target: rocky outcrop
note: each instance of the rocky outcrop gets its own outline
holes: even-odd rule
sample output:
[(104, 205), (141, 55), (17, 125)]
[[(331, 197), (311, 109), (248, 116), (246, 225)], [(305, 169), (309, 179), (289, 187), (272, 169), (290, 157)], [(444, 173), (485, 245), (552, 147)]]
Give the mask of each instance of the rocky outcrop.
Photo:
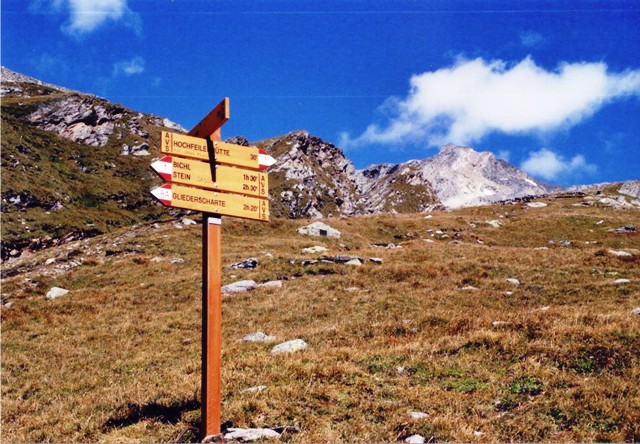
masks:
[(637, 199), (640, 199), (640, 179), (635, 181), (627, 181), (622, 184), (619, 190), (619, 193), (630, 196)]
[(123, 108), (100, 99), (76, 95), (72, 95), (55, 101), (44, 104), (27, 117), (28, 121), (43, 130), (55, 133), (70, 140), (92, 146), (104, 146), (115, 131), (115, 122), (122, 118), (127, 110)]
[(292, 218), (319, 218), (333, 216), (359, 214), (362, 207), (355, 182), (355, 169), (353, 165), (336, 146), (310, 134), (305, 131), (295, 131), (284, 136), (261, 143), (262, 147), (277, 157), (277, 163), (269, 169), (271, 198), (276, 201), (275, 215)]
[(419, 161), (410, 161), (399, 165), (389, 164), (373, 165), (357, 172), (357, 182), (367, 213), (384, 213), (388, 212), (395, 213), (426, 212), (443, 208), (431, 185), (429, 178), (425, 177), (421, 170)]
[[(26, 116), (27, 121), (40, 129), (55, 133), (64, 138), (80, 143), (92, 146), (105, 146), (115, 132), (120, 139), (126, 134), (133, 134), (147, 140), (149, 136), (142, 123), (145, 119), (149, 125), (164, 127), (177, 131), (184, 131), (184, 128), (168, 119), (157, 116), (133, 112), (119, 105), (114, 104), (95, 96), (81, 93), (54, 85), (48, 84), (34, 78), (16, 73), (2, 66), (2, 87), (1, 96), (38, 97), (54, 96), (49, 100), (40, 103), (35, 110)], [(135, 154), (144, 150), (136, 150), (134, 146), (128, 153), (126, 144), (123, 148), (123, 154)]]

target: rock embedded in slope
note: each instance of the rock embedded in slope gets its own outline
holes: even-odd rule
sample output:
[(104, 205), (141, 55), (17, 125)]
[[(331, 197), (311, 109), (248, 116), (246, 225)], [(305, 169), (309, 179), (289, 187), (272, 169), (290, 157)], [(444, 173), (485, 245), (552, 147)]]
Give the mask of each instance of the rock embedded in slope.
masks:
[(617, 234), (632, 234), (636, 233), (636, 228), (635, 226), (627, 225), (628, 226), (624, 226), (616, 228), (609, 229), (608, 232), (614, 233)]
[(232, 264), (229, 268), (232, 269), (256, 269), (259, 264), (259, 262), (257, 258), (249, 258)]
[(311, 224), (297, 229), (297, 233), (310, 236), (318, 236), (325, 237), (340, 238), (341, 234), (339, 231), (322, 222), (315, 222)]
[(321, 246), (315, 246), (311, 247), (303, 248), (302, 253), (308, 254), (323, 253), (324, 253), (328, 251), (327, 247)]
[(69, 290), (58, 287), (52, 287), (47, 293), (45, 297), (46, 300), (51, 300), (65, 295), (69, 293)]
[(625, 251), (619, 250), (614, 250), (610, 249), (606, 251), (609, 254), (616, 257), (633, 257), (633, 254), (630, 253)]
[(318, 260), (333, 263), (339, 263), (346, 264), (350, 262), (354, 265), (356, 260), (360, 262), (360, 266), (363, 263), (362, 259), (356, 256), (346, 255), (337, 255), (333, 256), (323, 256)]
[(284, 285), (282, 280), (275, 280), (273, 281), (269, 281), (264, 283), (258, 284), (259, 289), (260, 288), (280, 288)]
[(640, 198), (640, 180), (636, 180), (634, 181), (627, 181), (623, 183), (619, 190), (619, 193), (627, 195), (636, 198)]
[(272, 348), (271, 353), (274, 354), (286, 353), (290, 353), (302, 350), (307, 348), (308, 344), (304, 340), (300, 339), (295, 339), (277, 345)]
[(229, 441), (248, 442), (272, 438), (279, 438), (281, 434), (272, 429), (264, 428), (251, 428), (247, 429), (243, 428), (229, 428), (224, 435), (224, 439)]
[(242, 280), (223, 286), (221, 290), (223, 294), (231, 294), (248, 292), (257, 288), (257, 283), (252, 280)]
[(275, 336), (267, 335), (263, 332), (259, 331), (258, 332), (251, 334), (248, 335), (242, 338), (241, 341), (246, 342), (265, 342), (274, 341), (277, 339)]
[(263, 385), (259, 385), (259, 386), (250, 387), (246, 389), (241, 390), (240, 392), (241, 394), (246, 393), (257, 393), (263, 391), (267, 389), (267, 386)]

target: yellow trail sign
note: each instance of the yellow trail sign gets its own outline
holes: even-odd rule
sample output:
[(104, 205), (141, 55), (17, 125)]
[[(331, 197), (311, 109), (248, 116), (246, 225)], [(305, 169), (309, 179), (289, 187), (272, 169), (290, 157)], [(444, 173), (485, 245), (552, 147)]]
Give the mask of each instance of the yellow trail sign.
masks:
[(205, 162), (172, 156), (165, 156), (157, 161), (152, 163), (151, 167), (166, 181), (210, 189), (267, 198), (268, 194), (268, 174), (260, 172), (221, 165), (215, 165)]
[(168, 206), (210, 213), (263, 221), (269, 221), (269, 201), (265, 199), (217, 192), (170, 183), (167, 183), (152, 190), (151, 193), (162, 203)]
[(213, 142), (197, 137), (170, 132), (162, 131), (161, 152), (165, 154), (172, 154), (178, 156), (207, 161), (213, 161), (224, 164), (249, 168), (259, 170), (263, 170), (275, 163), (275, 159), (265, 151), (261, 149), (222, 142)]

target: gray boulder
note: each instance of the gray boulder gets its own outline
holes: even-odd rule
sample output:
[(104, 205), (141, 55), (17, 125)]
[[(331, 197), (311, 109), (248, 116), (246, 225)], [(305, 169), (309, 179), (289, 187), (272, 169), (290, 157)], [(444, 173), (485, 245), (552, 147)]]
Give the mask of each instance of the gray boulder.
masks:
[(315, 222), (311, 224), (300, 228), (296, 231), (300, 234), (312, 236), (322, 236), (327, 237), (340, 238), (341, 234), (339, 231), (322, 222)]
[(242, 442), (247, 442), (271, 438), (279, 438), (281, 434), (272, 429), (262, 428), (254, 428), (250, 429), (238, 428), (229, 428), (225, 434), (224, 437), (225, 440)]
[(64, 289), (59, 287), (52, 287), (47, 293), (45, 297), (45, 299), (50, 300), (63, 296), (69, 293), (69, 290)]
[(607, 231), (610, 232), (618, 234), (631, 234), (636, 232), (636, 227), (634, 226), (629, 225), (621, 227), (610, 229)]
[(317, 253), (324, 253), (328, 251), (329, 250), (325, 247), (321, 246), (314, 246), (312, 247), (305, 248), (301, 251), (304, 253), (310, 254)]
[(252, 280), (242, 280), (223, 286), (221, 290), (223, 294), (228, 294), (241, 293), (253, 290), (258, 287), (257, 286), (256, 282)]
[(258, 287), (263, 288), (280, 288), (284, 285), (282, 280), (275, 280), (273, 281), (269, 281), (264, 283), (258, 284)]
[(230, 266), (230, 269), (256, 269), (259, 264), (258, 259), (256, 258), (249, 258), (235, 263)]
[(272, 348), (271, 352), (272, 354), (289, 353), (294, 352), (305, 349), (309, 346), (304, 340), (300, 339), (294, 339), (296, 340), (291, 340), (277, 345)]

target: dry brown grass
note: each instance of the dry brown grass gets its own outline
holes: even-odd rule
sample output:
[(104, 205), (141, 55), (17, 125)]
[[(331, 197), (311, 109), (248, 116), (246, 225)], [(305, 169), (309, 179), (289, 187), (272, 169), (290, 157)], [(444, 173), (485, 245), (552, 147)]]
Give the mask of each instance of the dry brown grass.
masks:
[[(296, 425), (301, 433), (282, 438), (299, 442), (350, 442), (399, 441), (416, 432), (433, 441), (640, 441), (640, 317), (630, 311), (640, 305), (640, 258), (620, 259), (607, 253), (608, 249), (640, 249), (639, 237), (610, 234), (607, 229), (631, 224), (640, 227), (640, 212), (570, 206), (574, 200), (561, 200), (539, 210), (516, 206), (493, 206), (424, 215), (360, 217), (327, 221), (344, 234), (340, 240), (308, 238), (294, 232), (308, 221), (277, 220), (265, 225), (226, 219), (223, 238), (223, 266), (251, 256), (261, 260), (257, 270), (226, 270), (223, 281), (287, 279), (282, 289), (264, 289), (224, 299), (223, 420), (247, 427)], [(115, 442), (168, 441), (199, 421), (200, 349), (200, 227), (177, 229), (170, 223), (158, 229), (143, 227), (115, 239), (104, 237), (39, 253), (26, 260), (41, 266), (4, 280), (2, 291), (15, 306), (2, 310), (2, 438), (3, 442), (86, 441)], [(384, 264), (358, 267), (324, 264), (301, 267), (302, 247), (325, 244), (331, 252), (383, 258)], [(259, 330), (278, 337), (278, 342), (301, 337), (310, 345), (307, 350), (288, 355), (270, 355), (271, 343), (242, 343), (238, 339)], [(56, 277), (43, 275), (45, 258), (79, 250), (85, 264)], [(67, 296), (45, 302), (44, 295), (53, 284), (72, 290)], [(402, 249), (372, 248), (371, 243), (402, 243)], [(253, 394), (242, 390), (264, 384), (268, 389)], [(552, 240), (571, 240), (567, 248), (547, 243)], [(428, 230), (441, 230), (448, 238), (432, 238)], [(425, 419), (411, 419), (412, 410), (428, 413)], [(630, 285), (612, 285), (615, 278), (631, 279)], [(484, 223), (494, 219), (504, 222), (499, 229)], [(518, 287), (506, 282), (507, 277), (520, 280)], [(181, 257), (186, 262), (171, 264), (171, 259)]]

